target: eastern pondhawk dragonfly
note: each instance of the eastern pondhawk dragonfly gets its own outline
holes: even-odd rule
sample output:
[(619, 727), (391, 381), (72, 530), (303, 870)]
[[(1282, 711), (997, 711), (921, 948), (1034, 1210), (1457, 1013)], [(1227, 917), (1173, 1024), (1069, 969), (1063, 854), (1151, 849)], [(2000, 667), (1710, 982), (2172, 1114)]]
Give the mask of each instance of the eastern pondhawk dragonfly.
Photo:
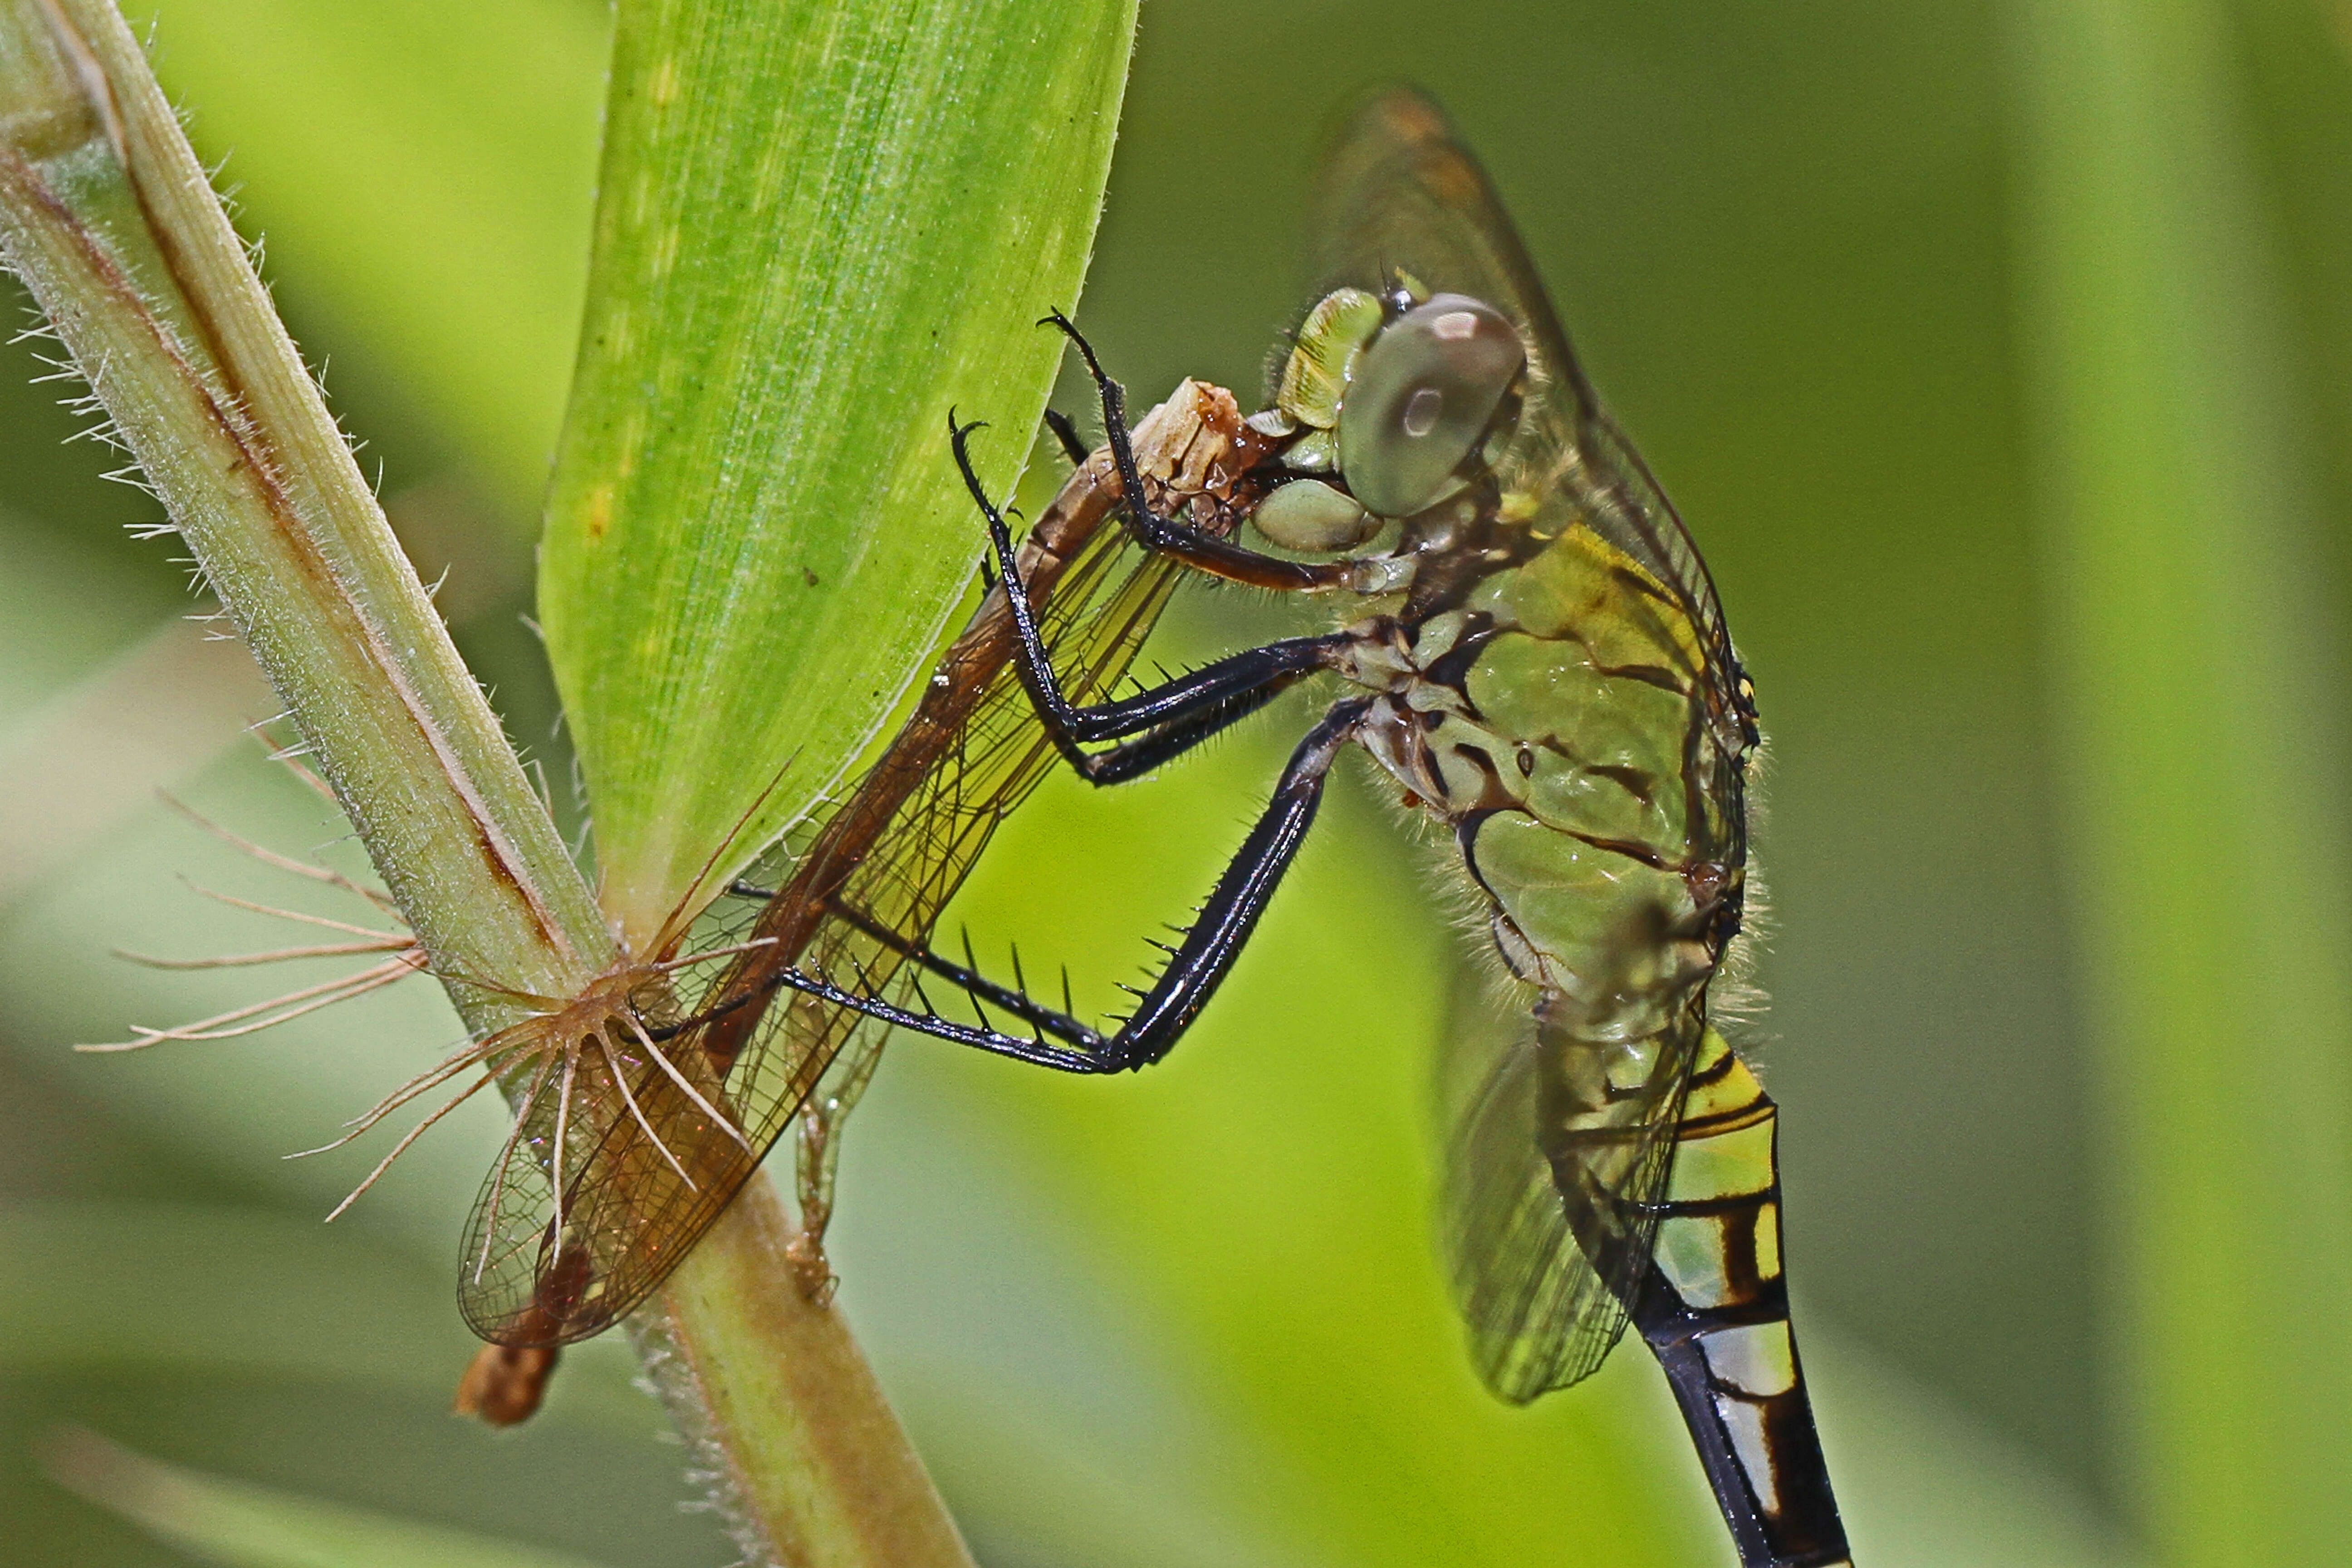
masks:
[[(1268, 807), (1132, 1013), (1108, 1035), (900, 937), (883, 943), (963, 987), (983, 1010), (976, 1025), (915, 1009), (814, 963), (774, 973), (806, 999), (1035, 1064), (1087, 1074), (1141, 1068), (1170, 1051), (1225, 977), (1310, 827), (1333, 760), (1355, 742), (1453, 837), (1522, 1021), (1472, 1041), (1468, 1092), (1453, 1122), (1446, 1209), (1454, 1286), (1479, 1373), (1502, 1398), (1521, 1403), (1592, 1373), (1631, 1321), (1664, 1369), (1745, 1568), (1824, 1568), (1850, 1563), (1792, 1336), (1780, 1254), (1775, 1106), (1709, 1018), (1709, 988), (1741, 926), (1747, 868), (1745, 767), (1759, 745), (1754, 703), (1706, 565), (1647, 469), (1603, 414), (1487, 181), (1433, 104), (1402, 90), (1368, 105), (1336, 144), (1318, 225), (1323, 284), (1284, 362), (1274, 405), (1251, 423), (1278, 447), (1279, 480), (1248, 518), (1275, 555), (1130, 505), (1127, 529), (1157, 557), (1259, 588), (1331, 595), (1345, 606), (1342, 628), (1244, 651), (1129, 698), (1090, 701), (1016, 594), (1007, 601), (1028, 696), (1061, 757), (1097, 785), (1133, 780), (1314, 675), (1335, 677), (1342, 691), (1295, 750)], [(1121, 392), (1065, 320), (1095, 379), (1126, 496), (1146, 496), (1127, 437)], [(967, 455), (972, 426), (951, 425), (953, 447), (1009, 581), (1026, 570)], [(988, 1024), (987, 1006), (1018, 1018), (1021, 1035)]]

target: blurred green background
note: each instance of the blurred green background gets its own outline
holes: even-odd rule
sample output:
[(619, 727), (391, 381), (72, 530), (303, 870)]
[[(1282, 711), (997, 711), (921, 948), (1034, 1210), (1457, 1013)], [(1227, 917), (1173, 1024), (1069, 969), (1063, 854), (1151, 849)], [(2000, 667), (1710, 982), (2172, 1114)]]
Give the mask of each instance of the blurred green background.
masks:
[[(1693, 524), (1759, 685), (1772, 745), (1758, 849), (1772, 897), (1762, 1069), (1781, 1103), (1792, 1279), (1831, 1460), (1865, 1564), (2093, 1564), (2191, 1560), (2144, 1533), (2115, 1297), (2117, 1140), (2102, 1119), (2062, 769), (2071, 675), (2053, 649), (2037, 314), (2026, 308), (2037, 124), (2020, 86), (2021, 5), (1850, 0), (1423, 5), (1159, 0), (1148, 9), (1084, 324), (1140, 399), (1190, 373), (1250, 391), (1297, 300), (1301, 186), (1333, 110), (1368, 82), (1409, 77), (1449, 104), (1513, 208), (1595, 381)], [(158, 786), (272, 848), (352, 864), (343, 826), (238, 734), (270, 701), (198, 634), (174, 548), (122, 535), (157, 514), (55, 401), (30, 342), (0, 364), (0, 1514), (14, 1561), (132, 1564), (188, 1558), (47, 1479), (109, 1473), (60, 1434), (85, 1427), (180, 1467), (352, 1510), (618, 1565), (730, 1560), (617, 1342), (579, 1352), (542, 1420), (497, 1436), (442, 1414), (469, 1344), (447, 1301), (458, 1224), (499, 1131), (487, 1104), (452, 1121), (331, 1232), (315, 1224), (376, 1153), (289, 1163), (460, 1033), (438, 994), (415, 985), (261, 1037), (90, 1059), (65, 1048), (255, 1000), (268, 975), (150, 973), (107, 956), (112, 947), (184, 957), (287, 944), (286, 926), (205, 901), (190, 882), (350, 920), (365, 911), (247, 861), (154, 802)], [(1065, 1082), (919, 1043), (899, 1045), (852, 1129), (836, 1250), (846, 1308), (987, 1564), (1720, 1563), (1730, 1559), (1654, 1367), (1630, 1350), (1587, 1387), (1512, 1413), (1475, 1388), (1435, 1268), (1425, 1090), (1457, 960), (1423, 865), (1351, 774), (1234, 981), (1172, 1062), (1134, 1081)], [(562, 407), (584, 262), (605, 16), (592, 1), (171, 0), (158, 7), (157, 67), (268, 251), (268, 272), (411, 549), (520, 742), (564, 778), (553, 700), (526, 616), (537, 499)], [(2352, 10), (2327, 0), (2215, 5), (2221, 121), (2249, 184), (2242, 276), (2280, 341), (2270, 390), (2312, 504), (2332, 525), (2352, 487)], [(1003, 834), (954, 916), (1108, 989), (1214, 877), (1296, 733), (1292, 709), (1151, 784), (1099, 796), (1056, 783)], [(1245, 595), (1181, 599), (1159, 647), (1172, 663), (1266, 625)], [(2348, 563), (2334, 526), (2303, 542), (2323, 601), (2338, 604)], [(2294, 629), (2313, 669), (2341, 664), (2336, 626)]]

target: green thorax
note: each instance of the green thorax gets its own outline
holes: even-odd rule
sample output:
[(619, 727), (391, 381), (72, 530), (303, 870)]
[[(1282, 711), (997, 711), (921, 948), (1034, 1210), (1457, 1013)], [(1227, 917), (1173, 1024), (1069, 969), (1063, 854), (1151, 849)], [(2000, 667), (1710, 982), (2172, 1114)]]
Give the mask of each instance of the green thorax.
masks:
[(1454, 826), (1470, 877), (1495, 906), (1495, 939), (1521, 979), (1600, 1005), (1593, 1027), (1650, 1034), (1706, 978), (1738, 922), (1745, 859), (1741, 767), (1710, 721), (1706, 666), (1686, 622), (1666, 612), (1670, 599), (1641, 590), (1639, 570), (1587, 529), (1564, 533), (1528, 560), (1479, 579), (1457, 607), (1418, 620), (1377, 616), (1358, 624), (1358, 655), (1346, 675), (1381, 696), (1363, 739), (1370, 751), (1423, 807)]

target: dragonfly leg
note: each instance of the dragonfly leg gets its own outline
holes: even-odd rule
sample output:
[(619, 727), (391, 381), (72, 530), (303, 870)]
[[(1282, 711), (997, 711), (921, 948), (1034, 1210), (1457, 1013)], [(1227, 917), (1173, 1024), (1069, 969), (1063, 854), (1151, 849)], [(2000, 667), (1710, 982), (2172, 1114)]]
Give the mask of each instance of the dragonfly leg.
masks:
[(793, 969), (780, 975), (780, 984), (899, 1027), (1059, 1070), (1096, 1074), (1139, 1068), (1161, 1059), (1182, 1035), (1223, 980), (1294, 858), (1314, 820), (1329, 768), (1341, 747), (1353, 739), (1370, 703), (1353, 700), (1333, 708), (1297, 748), (1265, 810), (1226, 869), (1165, 967), (1116, 1033), (1106, 1036), (1012, 989), (980, 980), (969, 967), (954, 965), (902, 941), (896, 943), (935, 973), (974, 982), (977, 998), (994, 1001), (1033, 1026), (1031, 1036), (1011, 1035), (984, 1024), (972, 1026), (903, 1007)]
[(971, 962), (960, 964), (938, 953), (929, 946), (893, 931), (867, 912), (835, 900), (828, 906), (842, 920), (926, 972), (960, 988), (979, 1004), (996, 1006), (1048, 1037), (1082, 1047), (1098, 1043), (1103, 1037), (1067, 1009), (1054, 1009), (1036, 1001), (1022, 989), (992, 981)]
[(795, 1185), (801, 1228), (784, 1250), (804, 1299), (820, 1306), (831, 1301), (839, 1280), (832, 1268), (824, 1246), (833, 1215), (840, 1143), (840, 1126), (835, 1105), (813, 1096), (801, 1109), (795, 1148)]
[(1250, 551), (1152, 511), (1134, 453), (1126, 416), (1123, 386), (1107, 374), (1089, 343), (1066, 316), (1057, 310), (1039, 322), (1060, 330), (1078, 350), (1100, 396), (1107, 437), (1119, 476), (1130, 530), (1146, 548), (1171, 556), (1213, 575), (1255, 586), (1290, 592), (1325, 590), (1350, 585), (1355, 569), (1354, 562), (1303, 563)]
[(1083, 466), (1092, 454), (1078, 433), (1073, 421), (1066, 416), (1048, 406), (1044, 413), (1045, 422), (1055, 436), (1066, 458), (1074, 468)]
[[(1006, 595), (1018, 645), (1020, 671), (1041, 719), (1063, 755), (1080, 774), (1097, 784), (1119, 782), (1160, 764), (1263, 706), (1281, 691), (1307, 675), (1336, 667), (1356, 639), (1345, 633), (1286, 639), (1226, 658), (1130, 698), (1084, 707), (1069, 702), (1060, 687), (1025, 593)], [(974, 426), (950, 423), (951, 440), (960, 469), (988, 525), (999, 571), (1007, 582), (1018, 581), (1014, 542), (1003, 515), (990, 500), (969, 458), (968, 441)], [(1129, 744), (1096, 755), (1082, 751), (1082, 743), (1135, 736)]]
[[(1234, 655), (1127, 699), (1080, 709), (1064, 702), (1041, 650), (1032, 696), (1059, 750), (1079, 774), (1097, 786), (1126, 782), (1172, 760), (1263, 707), (1306, 676), (1325, 668), (1352, 641), (1343, 633), (1327, 637), (1289, 639)], [(1087, 752), (1077, 743), (1082, 739), (1108, 739), (1130, 736), (1103, 752)]]
[[(1043, 417), (1066, 460), (1074, 468), (1082, 468), (1092, 455), (1070, 417), (1049, 406), (1044, 412)], [(992, 591), (998, 580), (992, 560), (984, 554), (978, 568), (983, 592)]]
[[(1064, 695), (1026, 594), (1007, 595), (1024, 681), (1041, 720), (1071, 766), (1094, 783), (1118, 783), (1168, 761), (1257, 710), (1296, 682), (1338, 665), (1356, 640), (1345, 632), (1328, 632), (1320, 637), (1288, 637), (1229, 657), (1127, 699), (1080, 708)], [(978, 426), (950, 426), (956, 462), (984, 516), (1004, 581), (1019, 581), (1012, 532), (973, 470), (966, 444)], [(1111, 741), (1134, 735), (1129, 744), (1094, 755), (1078, 749), (1087, 741)]]

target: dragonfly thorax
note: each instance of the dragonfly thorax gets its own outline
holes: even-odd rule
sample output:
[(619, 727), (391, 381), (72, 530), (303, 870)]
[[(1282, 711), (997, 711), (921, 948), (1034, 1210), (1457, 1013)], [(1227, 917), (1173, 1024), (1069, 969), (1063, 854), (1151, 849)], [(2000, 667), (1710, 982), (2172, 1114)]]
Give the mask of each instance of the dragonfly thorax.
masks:
[[(1708, 713), (1705, 648), (1668, 616), (1625, 614), (1629, 584), (1641, 580), (1628, 560), (1588, 530), (1530, 543), (1527, 557), (1465, 574), (1450, 607), (1377, 616), (1358, 623), (1340, 675), (1377, 696), (1357, 735), (1411, 802), (1453, 826), (1472, 886), (1486, 903), (1497, 952), (1516, 975), (1556, 997), (1587, 1039), (1641, 1039), (1669, 1026), (1712, 972), (1736, 921), (1744, 869), (1738, 747), (1726, 748)], [(1452, 553), (1475, 549), (1489, 531), (1472, 527)]]

